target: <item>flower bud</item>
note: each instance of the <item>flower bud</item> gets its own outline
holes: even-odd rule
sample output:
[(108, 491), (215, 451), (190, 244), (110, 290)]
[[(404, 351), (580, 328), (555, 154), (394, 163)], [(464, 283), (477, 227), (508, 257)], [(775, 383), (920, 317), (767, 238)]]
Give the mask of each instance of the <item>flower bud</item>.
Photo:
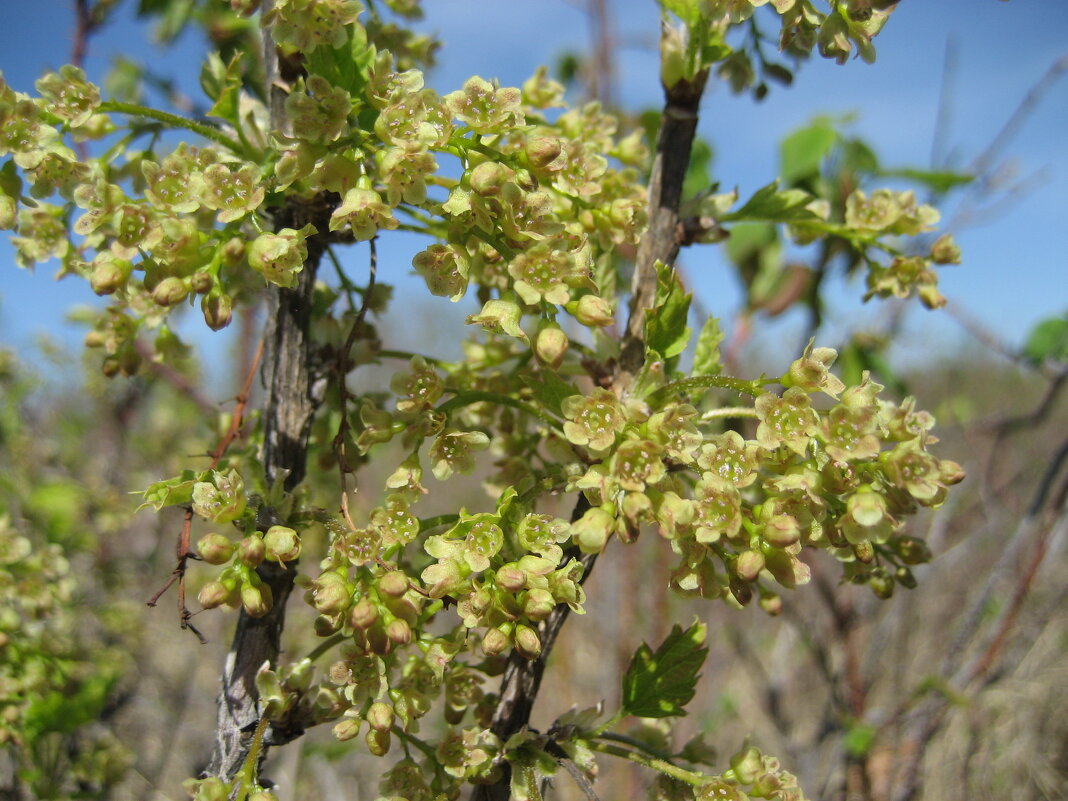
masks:
[(214, 279), (210, 273), (203, 271), (197, 271), (190, 277), (190, 288), (197, 294), (203, 295), (210, 291), (214, 285)]
[(359, 629), (366, 630), (372, 627), (379, 620), (379, 611), (376, 605), (369, 599), (365, 597), (360, 599), (352, 608), (350, 615), (350, 621), (352, 626)]
[(896, 582), (907, 589), (914, 589), (917, 585), (917, 581), (913, 573), (908, 567), (900, 566), (895, 571), (894, 577)]
[(273, 606), (273, 594), (269, 585), (263, 584), (256, 586), (245, 584), (240, 591), (242, 605), (248, 615), (254, 618), (258, 618), (267, 614)]
[(796, 518), (790, 515), (775, 515), (765, 524), (763, 535), (764, 540), (769, 544), (778, 548), (785, 548), (795, 544), (800, 540), (801, 531)]
[(894, 582), (892, 578), (884, 568), (878, 567), (873, 569), (868, 581), (869, 586), (878, 598), (885, 600), (888, 599), (893, 595), (894, 587)]
[(331, 615), (341, 612), (349, 605), (351, 597), (351, 591), (342, 576), (335, 572), (325, 572), (312, 581), (311, 587), (312, 599), (312, 605), (321, 613)]
[(209, 609), (218, 607), (226, 603), (230, 595), (230, 591), (219, 581), (211, 581), (205, 585), (200, 591), (198, 595), (198, 601), (204, 609)]
[(737, 780), (742, 784), (752, 784), (765, 770), (761, 753), (755, 746), (746, 746), (730, 758), (730, 764)]
[(251, 535), (244, 538), (238, 543), (237, 550), (240, 561), (245, 565), (249, 567), (256, 567), (262, 562), (266, 555), (266, 547), (262, 539), (259, 536)]
[(272, 792), (265, 790), (259, 790), (247, 796), (248, 801), (278, 801), (277, 796)]
[(858, 561), (867, 564), (871, 563), (875, 559), (874, 546), (870, 540), (862, 540), (852, 544), (853, 551)]
[(519, 653), (526, 658), (532, 660), (538, 657), (542, 650), (541, 642), (536, 631), (529, 626), (520, 624), (516, 626), (514, 634), (514, 644)]
[(85, 335), (84, 342), (84, 346), (87, 348), (98, 348), (103, 347), (106, 343), (106, 337), (101, 331), (92, 330)]
[(386, 637), (392, 642), (398, 645), (406, 645), (412, 641), (413, 635), (410, 625), (404, 620), (400, 618), (396, 618), (385, 626)]
[(497, 586), (509, 592), (520, 592), (526, 585), (527, 581), (527, 577), (525, 573), (515, 565), (511, 564), (506, 564), (497, 570), (496, 575), (496, 582)]
[(344, 718), (333, 726), (333, 735), (340, 741), (345, 741), (353, 739), (358, 735), (361, 724), (360, 720), (352, 718)]
[(572, 534), (583, 553), (599, 553), (604, 549), (610, 534), (615, 526), (615, 518), (605, 510), (598, 507), (587, 510), (583, 516), (572, 525)]
[(763, 554), (759, 551), (755, 550), (746, 550), (740, 554), (735, 564), (735, 570), (739, 577), (748, 582), (754, 581), (764, 567), (765, 561)]
[(404, 572), (398, 570), (386, 573), (377, 580), (377, 586), (379, 591), (388, 596), (395, 598), (400, 598), (408, 591), (409, 587), (408, 578)]
[(562, 145), (560, 140), (555, 137), (535, 136), (528, 139), (525, 148), (527, 157), (531, 166), (537, 169), (549, 167), (562, 153)]
[(369, 750), (374, 756), (382, 757), (389, 751), (391, 742), (391, 736), (389, 731), (381, 731), (371, 728), (364, 737)]
[(555, 369), (559, 368), (569, 347), (569, 339), (563, 330), (554, 323), (549, 323), (539, 330), (535, 339), (534, 352), (539, 362)]
[(935, 263), (943, 265), (950, 264), (960, 264), (961, 256), (961, 252), (951, 234), (942, 234), (932, 245), (930, 252), (930, 257)]
[(533, 589), (528, 594), (523, 609), (524, 615), (529, 619), (536, 622), (543, 620), (548, 617), (556, 606), (556, 602), (552, 594), (548, 591), (544, 589)]
[(501, 188), (511, 177), (511, 170), (497, 162), (487, 161), (478, 165), (470, 172), (469, 177), (471, 188), (478, 194), (482, 196), (494, 196), (500, 193)]
[(380, 701), (372, 704), (365, 717), (371, 728), (380, 731), (388, 732), (394, 724), (395, 716), (393, 708), (389, 705)]
[(174, 276), (168, 276), (160, 281), (152, 290), (151, 294), (154, 302), (158, 305), (164, 307), (174, 306), (184, 300), (188, 295), (188, 290), (182, 280)]
[(341, 627), (341, 622), (339, 618), (325, 615), (318, 615), (313, 622), (313, 627), (317, 636), (322, 637), (327, 637), (331, 636), (339, 631)]
[(488, 656), (493, 656), (504, 652), (508, 648), (509, 642), (509, 636), (498, 628), (490, 628), (484, 635), (482, 641), (482, 650)]
[(197, 551), (200, 558), (208, 564), (220, 565), (229, 561), (235, 550), (234, 544), (224, 535), (216, 533), (210, 533), (200, 538), (197, 545)]
[(781, 598), (778, 594), (769, 592), (760, 596), (758, 603), (763, 611), (770, 616), (777, 616), (782, 613), (783, 603)]
[(584, 325), (590, 327), (614, 325), (615, 320), (610, 303), (596, 294), (587, 294), (577, 300), (567, 303), (565, 307), (568, 312)]
[(90, 278), (90, 286), (94, 293), (101, 296), (112, 294), (125, 286), (130, 270), (130, 262), (120, 261), (114, 258), (98, 258), (95, 263)]
[(932, 555), (927, 545), (923, 540), (909, 536), (902, 536), (895, 539), (893, 543), (894, 550), (906, 565), (917, 565), (931, 561)]
[(211, 293), (203, 296), (201, 303), (201, 307), (205, 322), (212, 330), (218, 331), (228, 326), (232, 318), (232, 301), (229, 295)]
[(284, 526), (276, 525), (268, 529), (263, 538), (267, 559), (276, 562), (287, 562), (295, 560), (300, 556), (301, 548), (301, 541), (295, 530)]
[(182, 785), (193, 797), (194, 801), (227, 801), (229, 797), (230, 786), (215, 776), (200, 780), (189, 780)]

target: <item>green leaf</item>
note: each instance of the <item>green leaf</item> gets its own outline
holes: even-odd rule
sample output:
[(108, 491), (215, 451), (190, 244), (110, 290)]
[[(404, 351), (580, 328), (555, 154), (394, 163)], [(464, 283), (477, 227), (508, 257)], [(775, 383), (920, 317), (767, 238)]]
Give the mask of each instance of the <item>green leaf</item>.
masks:
[(157, 482), (149, 486), (143, 493), (144, 502), (138, 507), (138, 511), (150, 505), (158, 511), (165, 507), (191, 503), (193, 486), (198, 482), (204, 480), (207, 473), (196, 473), (191, 470), (184, 470), (180, 476)]
[(700, 669), (707, 656), (708, 648), (703, 646), (708, 628), (696, 620), (685, 632), (677, 624), (655, 653), (644, 642), (636, 651), (623, 678), (622, 691), (622, 711), (627, 714), (647, 718), (660, 718), (685, 715), (685, 705), (693, 698)]
[(974, 181), (974, 176), (966, 174), (947, 171), (928, 171), (909, 168), (898, 168), (900, 169), (880, 170), (879, 174), (884, 177), (905, 178), (916, 182), (928, 187), (938, 193), (944, 193), (958, 186), (966, 185)]
[(684, 351), (691, 333), (687, 320), (691, 298), (690, 294), (685, 293), (673, 269), (659, 261), (655, 265), (657, 276), (657, 285), (654, 307), (648, 311), (644, 328), (646, 346), (658, 352), (666, 359), (671, 359)]
[(51, 691), (31, 700), (26, 710), (23, 725), (27, 736), (31, 741), (48, 732), (69, 733), (97, 719), (118, 677), (106, 672), (89, 675), (82, 684), (72, 691), (68, 686), (63, 692)]
[(828, 120), (821, 118), (806, 127), (795, 131), (784, 139), (780, 148), (781, 179), (789, 185), (819, 174), (822, 162), (838, 140), (838, 133), (830, 124)]
[(693, 142), (690, 158), (683, 184), (683, 198), (691, 198), (701, 192), (708, 190), (712, 183), (709, 170), (713, 159), (713, 149), (702, 137), (696, 137)]
[(722, 221), (753, 221), (786, 222), (819, 218), (805, 207), (814, 197), (801, 189), (779, 190), (779, 182), (776, 180), (760, 189), (739, 209), (723, 216)]
[(661, 9), (671, 13), (690, 26), (697, 24), (701, 15), (700, 3), (695, 0), (658, 0)]
[(321, 45), (307, 55), (307, 69), (309, 74), (319, 75), (326, 79), (333, 85), (344, 89), (354, 96), (358, 96), (367, 84), (369, 71), (375, 62), (376, 48), (368, 42), (365, 29), (357, 24), (348, 28), (348, 41), (337, 49)]
[(242, 78), (241, 74), (240, 55), (236, 55), (225, 65), (218, 53), (211, 53), (201, 69), (200, 84), (206, 95), (215, 102), (206, 115), (229, 121), (232, 124), (238, 124), (239, 110), (239, 97)]
[(533, 391), (535, 397), (542, 407), (558, 417), (562, 417), (561, 404), (564, 399), (571, 396), (582, 394), (574, 385), (560, 378), (558, 374), (550, 370), (542, 370), (537, 373), (529, 372), (522, 373), (520, 377), (524, 384)]
[(1038, 323), (1032, 330), (1023, 349), (1023, 357), (1031, 363), (1037, 365), (1046, 361), (1061, 362), (1068, 361), (1068, 314), (1062, 317), (1046, 319)]
[(720, 328), (718, 319), (714, 317), (709, 317), (704, 324), (698, 338), (695, 348), (693, 368), (690, 374), (695, 377), (710, 375), (717, 375), (722, 369), (719, 346), (725, 336)]
[(876, 736), (876, 729), (870, 724), (859, 721), (855, 721), (848, 729), (843, 738), (843, 745), (847, 753), (855, 757), (862, 757), (868, 754)]

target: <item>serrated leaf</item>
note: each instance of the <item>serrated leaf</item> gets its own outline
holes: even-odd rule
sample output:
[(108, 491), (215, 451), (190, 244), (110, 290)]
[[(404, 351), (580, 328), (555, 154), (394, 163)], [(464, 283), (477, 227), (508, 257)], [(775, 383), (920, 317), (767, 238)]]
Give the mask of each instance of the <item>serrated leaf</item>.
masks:
[(158, 511), (166, 507), (191, 503), (193, 486), (204, 479), (206, 473), (196, 473), (191, 470), (184, 470), (181, 475), (152, 484), (143, 493), (144, 501), (138, 508), (138, 510), (151, 506)]
[(703, 325), (695, 346), (694, 361), (691, 375), (695, 377), (719, 374), (722, 368), (719, 346), (725, 336), (720, 328), (718, 319), (710, 316)]
[(779, 190), (779, 182), (776, 180), (760, 189), (739, 209), (723, 216), (722, 221), (750, 221), (787, 222), (819, 218), (805, 206), (813, 200), (813, 195), (799, 189)]
[(670, 12), (689, 25), (695, 25), (700, 17), (700, 4), (695, 0), (657, 0), (662, 10)]
[(622, 707), (624, 713), (644, 718), (660, 718), (685, 715), (685, 705), (693, 698), (700, 669), (707, 656), (708, 648), (703, 646), (708, 628), (697, 620), (685, 631), (677, 624), (655, 653), (644, 642), (636, 651), (623, 678)]
[(658, 261), (655, 266), (657, 278), (657, 283), (654, 307), (647, 312), (644, 328), (646, 346), (662, 355), (664, 359), (670, 359), (679, 355), (686, 348), (691, 332), (687, 324), (691, 295), (684, 291), (672, 267)]
[(795, 131), (784, 139), (780, 148), (780, 168), (782, 180), (789, 185), (818, 174), (823, 160), (839, 138), (834, 128), (824, 119), (820, 119), (808, 126)]
[(307, 69), (309, 74), (318, 75), (326, 79), (334, 86), (342, 88), (355, 97), (361, 93), (367, 82), (369, 70), (373, 66), (377, 52), (375, 47), (368, 43), (365, 29), (361, 26), (356, 25), (348, 27), (348, 39), (346, 43), (336, 48), (321, 45), (307, 55)]
[(556, 373), (550, 370), (542, 370), (536, 373), (522, 373), (520, 377), (524, 384), (533, 391), (535, 397), (542, 407), (558, 417), (562, 417), (561, 404), (565, 398), (582, 393), (572, 384), (564, 380)]
[(1048, 360), (1055, 362), (1068, 361), (1068, 315), (1058, 318), (1049, 318), (1038, 323), (1032, 330), (1023, 349), (1023, 354), (1026, 359), (1033, 364), (1040, 364)]
[(238, 121), (239, 111), (239, 96), (241, 84), (241, 75), (240, 56), (236, 55), (225, 65), (218, 53), (211, 53), (202, 68), (200, 75), (200, 85), (207, 96), (214, 101), (213, 106), (208, 110), (207, 115), (221, 119), (236, 125)]

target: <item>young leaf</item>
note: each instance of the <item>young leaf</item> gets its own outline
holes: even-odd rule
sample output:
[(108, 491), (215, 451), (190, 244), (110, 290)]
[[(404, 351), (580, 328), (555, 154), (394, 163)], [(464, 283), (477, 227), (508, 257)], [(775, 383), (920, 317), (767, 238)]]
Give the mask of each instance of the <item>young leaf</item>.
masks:
[(777, 180), (760, 189), (739, 209), (723, 216), (722, 221), (759, 220), (773, 222), (786, 222), (815, 218), (815, 214), (805, 207), (813, 199), (811, 195), (799, 189), (788, 189), (780, 191)]
[(644, 642), (636, 651), (623, 678), (622, 708), (626, 714), (648, 718), (659, 718), (686, 715), (684, 707), (694, 696), (698, 673), (709, 651), (704, 644), (708, 626), (696, 621), (685, 632), (677, 624), (655, 653)]
[(239, 95), (241, 84), (241, 72), (240, 55), (235, 55), (227, 65), (217, 53), (211, 53), (201, 69), (200, 84), (206, 95), (215, 102), (206, 115), (222, 119), (233, 124), (237, 124), (239, 113)]
[(720, 328), (718, 319), (714, 317), (709, 317), (703, 326), (696, 343), (693, 367), (691, 373), (694, 377), (718, 374), (722, 368), (719, 346), (725, 336)]
[(184, 504), (191, 502), (193, 486), (204, 478), (206, 473), (198, 474), (191, 470), (184, 470), (180, 476), (157, 482), (149, 486), (143, 493), (144, 501), (138, 508), (139, 510), (151, 505), (158, 511), (165, 507)]
[(783, 140), (780, 150), (781, 179), (789, 185), (818, 174), (823, 160), (838, 139), (838, 134), (825, 118), (820, 118), (809, 125), (793, 132)]
[(318, 47), (306, 56), (308, 73), (324, 77), (334, 86), (344, 89), (354, 96), (358, 96), (367, 83), (368, 73), (375, 60), (376, 48), (368, 43), (366, 31), (362, 26), (356, 25), (348, 28), (348, 41), (340, 47), (334, 48), (327, 46)]
[(520, 374), (521, 381), (533, 391), (535, 397), (543, 408), (555, 415), (562, 417), (561, 404), (564, 398), (582, 393), (574, 385), (560, 378), (558, 374), (550, 370), (541, 370), (536, 373), (526, 372)]
[(692, 295), (685, 293), (673, 269), (660, 262), (656, 262), (657, 284), (655, 304), (649, 311), (645, 323), (645, 339), (647, 347), (658, 352), (666, 359), (670, 359), (681, 353), (687, 345), (691, 332), (686, 323)]
[(1023, 349), (1023, 356), (1032, 364), (1040, 364), (1048, 360), (1055, 362), (1060, 362), (1068, 360), (1068, 315), (1058, 318), (1050, 318), (1040, 322), (1033, 328)]

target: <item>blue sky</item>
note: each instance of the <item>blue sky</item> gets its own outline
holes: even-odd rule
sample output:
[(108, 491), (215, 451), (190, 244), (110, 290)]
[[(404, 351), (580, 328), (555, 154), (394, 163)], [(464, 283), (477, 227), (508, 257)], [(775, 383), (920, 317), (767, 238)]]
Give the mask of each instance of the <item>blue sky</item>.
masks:
[[(877, 41), (879, 58), (873, 67), (855, 60), (841, 66), (817, 58), (802, 66), (792, 89), (775, 88), (763, 104), (732, 96), (719, 86), (704, 99), (700, 132), (716, 148), (715, 176), (724, 188), (739, 187), (743, 197), (775, 177), (779, 140), (817, 114), (854, 115), (851, 131), (871, 142), (887, 166), (926, 167), (929, 163), (947, 40), (953, 39), (957, 55), (946, 144), (963, 168), (988, 144), (1025, 95), (1057, 59), (1068, 53), (1068, 3), (1063, 0), (904, 0)], [(965, 264), (941, 271), (943, 293), (1011, 345), (1020, 345), (1033, 322), (1068, 308), (1068, 72), (1047, 93), (1004, 152), (1008, 169), (1018, 177), (1036, 176), (1030, 192), (995, 215), (989, 224), (958, 232)], [(424, 27), (444, 39), (439, 65), (428, 81), (442, 93), (454, 89), (473, 73), (514, 85), (567, 51), (584, 51), (590, 43), (589, 25), (577, 2), (557, 0), (427, 0)], [(7, 242), (0, 244), (0, 343), (24, 347), (42, 332), (68, 345), (80, 341), (81, 332), (63, 321), (69, 306), (95, 300), (83, 281), (51, 281), (52, 267), (43, 264), (32, 274), (14, 267)], [(5, 14), (0, 27), (0, 67), (11, 85), (28, 92), (41, 71), (61, 65), (68, 59), (73, 19), (70, 0), (37, 0), (31, 13)], [(660, 102), (655, 45), (657, 13), (653, 0), (617, 0), (613, 3), (615, 38), (620, 44), (618, 98), (629, 109), (656, 107)], [(149, 63), (158, 71), (180, 75), (180, 88), (195, 96), (199, 41), (190, 36), (166, 53), (150, 45), (147, 26), (131, 21), (133, 2), (124, 0), (115, 24), (90, 42), (89, 77), (99, 79), (116, 54)], [(716, 252), (706, 249), (685, 253), (683, 266), (702, 304), (729, 323), (739, 306), (738, 287)], [(858, 303), (863, 286), (842, 284), (832, 288), (829, 338), (878, 318), (879, 305)], [(908, 316), (905, 347), (958, 343), (961, 329), (944, 313), (923, 311), (917, 306)], [(389, 262), (406, 266), (419, 243), (399, 243)], [(787, 319), (773, 327), (789, 338), (798, 321)], [(400, 275), (395, 280), (401, 290), (415, 283)]]

